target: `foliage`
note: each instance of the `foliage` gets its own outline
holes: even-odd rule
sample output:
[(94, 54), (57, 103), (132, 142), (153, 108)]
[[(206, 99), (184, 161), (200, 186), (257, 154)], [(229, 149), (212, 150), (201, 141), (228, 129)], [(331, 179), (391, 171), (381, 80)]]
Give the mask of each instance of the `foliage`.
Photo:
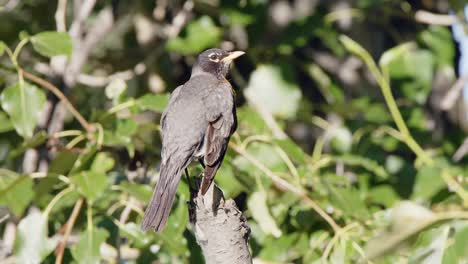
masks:
[[(266, 263), (356, 263), (460, 263), (468, 261), (468, 167), (467, 158), (456, 163), (451, 158), (466, 135), (450, 113), (443, 115), (433, 102), (442, 101), (436, 87), (448, 87), (456, 80), (455, 69), (456, 54), (449, 29), (441, 26), (425, 25), (407, 19), (416, 8), (447, 10), (424, 1), (360, 1), (351, 9), (338, 10), (328, 1), (192, 1), (182, 4), (175, 1), (108, 1), (101, 1), (81, 23), (70, 11), (78, 6), (65, 7), (66, 28), (81, 27), (82, 32), (56, 32), (54, 20), (55, 1), (24, 1), (12, 9), (0, 7), (0, 169), (0, 230), (5, 234), (16, 227), (15, 242), (1, 241), (0, 259), (14, 259), (22, 263), (52, 263), (59, 257), (66, 263), (99, 263), (103, 261), (129, 263), (201, 263), (202, 255), (189, 226), (186, 202), (189, 198), (188, 183), (182, 181), (164, 233), (142, 232), (139, 228), (144, 207), (151, 197), (152, 187), (157, 182), (160, 154), (159, 119), (173, 89), (187, 80), (197, 53), (209, 47), (239, 47), (248, 53), (235, 63), (230, 79), (236, 91), (239, 125), (216, 181), (227, 197), (235, 199), (247, 219), (252, 232), (250, 241), (253, 257)], [(95, 25), (111, 7), (115, 17), (111, 29), (102, 35), (103, 25)], [(78, 70), (67, 64), (76, 61), (86, 61)], [(201, 169), (193, 165), (190, 175), (198, 175)], [(87, 56), (74, 56), (87, 49)], [(6, 252), (1, 251), (9, 245), (15, 245)], [(102, 34), (95, 40), (91, 34)]]

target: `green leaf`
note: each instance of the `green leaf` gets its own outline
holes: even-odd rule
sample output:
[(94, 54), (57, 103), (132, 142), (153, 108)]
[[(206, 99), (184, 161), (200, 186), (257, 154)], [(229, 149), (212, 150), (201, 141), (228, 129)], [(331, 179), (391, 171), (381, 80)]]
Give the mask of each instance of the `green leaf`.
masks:
[(45, 93), (35, 86), (26, 82), (20, 82), (6, 88), (0, 96), (1, 106), (9, 115), (18, 134), (24, 137), (28, 138), (32, 137), (34, 129), (38, 121), (39, 114), (45, 104), (46, 98)]
[[(247, 150), (251, 155), (255, 157), (263, 164), (271, 170), (277, 172), (287, 172), (288, 170), (283, 160), (273, 146), (270, 144), (261, 143), (257, 142), (254, 142), (248, 145)], [(262, 177), (262, 181), (271, 182), (267, 177), (263, 177), (264, 173), (250, 162), (243, 157), (239, 155), (233, 160), (233, 164), (236, 168), (245, 173), (252, 176), (256, 174)]]
[(430, 26), (425, 30), (418, 35), (418, 39), (428, 47), (437, 58), (438, 64), (441, 65), (447, 65), (453, 68), (453, 63), (455, 55), (455, 51), (452, 33), (448, 27), (438, 26)]
[(388, 208), (392, 207), (395, 203), (399, 201), (400, 199), (398, 195), (394, 189), (389, 185), (382, 185), (380, 186), (376, 186), (369, 190), (369, 196), (371, 199), (373, 203), (381, 204)]
[(46, 131), (42, 130), (41, 130), (30, 138), (26, 138), (21, 144), (21, 145), (12, 151), (10, 153), (9, 157), (11, 158), (15, 158), (19, 156), (31, 148), (34, 148), (45, 142), (49, 137)]
[(116, 134), (119, 136), (123, 137), (127, 137), (131, 136), (137, 131), (138, 127), (138, 125), (134, 118), (133, 120), (132, 118), (130, 119), (118, 119), (117, 121), (117, 125)]
[(404, 43), (390, 49), (384, 52), (380, 58), (379, 63), (379, 64), (382, 69), (386, 69), (391, 63), (400, 58), (406, 54), (410, 52), (415, 48), (415, 44), (413, 43)]
[(142, 202), (146, 204), (150, 201), (153, 190), (149, 185), (145, 184), (139, 184), (127, 182), (121, 182), (119, 186), (120, 188), (128, 193), (133, 197)]
[(30, 177), (17, 174), (15, 172), (4, 169), (0, 169), (0, 204), (6, 206), (17, 216), (21, 216), (23, 212), (27, 207), (31, 201), (34, 195), (33, 185), (33, 181)]
[(75, 185), (80, 193), (85, 196), (88, 201), (92, 203), (100, 196), (101, 196), (108, 185), (108, 180), (104, 172), (88, 171), (83, 171), (75, 175), (70, 178), (71, 182)]
[(299, 239), (299, 233), (292, 233), (281, 236), (277, 239), (269, 239), (265, 245), (263, 246), (258, 258), (269, 261), (274, 261), (274, 263), (290, 263), (295, 257), (290, 255), (292, 255), (294, 246), (295, 246)]
[(19, 222), (15, 242), (15, 254), (17, 263), (42, 263), (46, 256), (49, 255), (56, 246), (59, 240), (59, 237), (52, 238), (48, 238), (47, 218), (37, 209), (32, 209), (28, 215)]
[(290, 118), (295, 116), (298, 109), (302, 94), (292, 73), (292, 68), (287, 65), (280, 67), (276, 65), (261, 65), (252, 73), (247, 88), (243, 91), (249, 101), (260, 105), (275, 116), (286, 118)]
[(467, 244), (468, 238), (468, 224), (465, 220), (464, 224), (457, 228), (456, 232), (454, 236), (454, 241), (453, 245), (452, 245), (457, 258), (461, 259), (468, 260), (468, 242)]
[(216, 26), (211, 18), (207, 16), (203, 16), (189, 23), (183, 33), (184, 37), (173, 38), (168, 41), (166, 46), (169, 51), (174, 51), (185, 55), (192, 54), (196, 54), (208, 48), (216, 46), (219, 42), (221, 38), (222, 31)]
[(233, 198), (240, 194), (243, 190), (245, 190), (244, 186), (238, 181), (234, 173), (232, 166), (226, 162), (224, 162), (223, 165), (219, 169), (216, 175), (215, 180), (216, 182), (223, 191), (224, 195), (226, 199)]
[(51, 162), (49, 168), (48, 173), (54, 173), (64, 175), (66, 175), (71, 169), (78, 157), (78, 153), (69, 150), (66, 150), (59, 152)]
[(7, 48), (6, 44), (2, 41), (0, 41), (0, 56), (1, 56), (3, 55), (6, 48)]
[(243, 131), (245, 131), (245, 133), (252, 134), (264, 134), (268, 132), (269, 130), (267, 126), (261, 116), (255, 111), (251, 108), (247, 106), (244, 106), (237, 109), (237, 113), (238, 119), (240, 123), (239, 124), (238, 132)]
[(5, 113), (0, 111), (0, 133), (6, 132), (10, 131), (14, 129), (14, 127), (12, 123), (8, 117)]
[(283, 151), (285, 151), (292, 160), (299, 163), (304, 163), (306, 155), (302, 149), (294, 142), (290, 139), (289, 138), (287, 139), (274, 139), (273, 142), (279, 146)]
[(249, 211), (251, 212), (252, 216), (266, 234), (270, 234), (277, 238), (281, 236), (282, 232), (277, 225), (274, 218), (273, 218), (268, 210), (266, 193), (262, 191), (254, 193), (250, 195), (248, 202)]
[(127, 88), (127, 86), (126, 82), (121, 79), (117, 79), (113, 80), (106, 86), (105, 91), (107, 98), (111, 99), (115, 99), (119, 97)]
[(90, 170), (81, 172), (72, 176), (70, 179), (73, 184), (75, 184), (81, 194), (85, 196), (87, 200), (92, 204), (96, 199), (100, 197), (109, 184), (106, 172), (113, 168), (115, 163), (113, 159), (106, 154), (108, 153), (100, 152), (95, 155), (93, 162), (91, 163)]
[(435, 228), (425, 231), (420, 234), (413, 253), (409, 259), (409, 263), (414, 264), (424, 264), (441, 263), (446, 249), (448, 244), (450, 226), (445, 225), (438, 228)]
[(336, 151), (340, 153), (348, 153), (351, 151), (352, 145), (352, 135), (350, 131), (347, 127), (343, 126), (342, 126), (331, 129), (330, 130), (331, 138), (330, 142), (330, 146)]
[(152, 240), (153, 236), (150, 232), (145, 232), (141, 231), (141, 228), (136, 224), (132, 222), (126, 223), (123, 226), (120, 222), (116, 221), (115, 222), (117, 226), (118, 226), (122, 233), (120, 234), (124, 237), (131, 240), (135, 245), (135, 246), (139, 248), (147, 246)]
[(420, 200), (429, 200), (440, 191), (446, 188), (446, 185), (441, 175), (442, 171), (442, 168), (449, 166), (447, 162), (443, 160), (436, 160), (435, 164), (422, 167), (417, 173), (411, 197), (411, 199)]
[(163, 112), (165, 108), (169, 101), (169, 95), (167, 94), (147, 94), (137, 99), (137, 105), (140, 109), (145, 110), (151, 110), (157, 112)]
[(337, 188), (330, 185), (330, 195), (331, 195), (330, 199), (333, 204), (338, 208), (342, 210), (345, 216), (364, 220), (369, 217), (369, 213), (363, 201), (359, 195), (359, 191), (354, 188)]
[(68, 34), (63, 32), (45, 31), (47, 32), (42, 32), (35, 35), (31, 37), (31, 42), (35, 50), (42, 55), (47, 57), (51, 57), (59, 55), (65, 55), (70, 56), (72, 52), (72, 41)]
[(408, 201), (398, 203), (391, 211), (391, 217), (390, 215), (391, 226), (386, 230), (374, 238), (368, 241), (365, 248), (366, 256), (371, 259), (376, 258), (388, 253), (394, 248), (402, 244), (406, 240), (427, 227), (437, 216), (429, 210), (415, 203)]
[(97, 264), (101, 263), (100, 247), (105, 241), (109, 235), (108, 231), (104, 229), (100, 228), (93, 228), (92, 232), (84, 231), (81, 235), (78, 244), (72, 247), (71, 252), (74, 259), (77, 263), (88, 264)]
[(110, 170), (114, 167), (114, 161), (108, 154), (103, 152), (99, 152), (95, 157), (91, 166), (91, 171), (95, 172), (99, 172), (104, 173)]

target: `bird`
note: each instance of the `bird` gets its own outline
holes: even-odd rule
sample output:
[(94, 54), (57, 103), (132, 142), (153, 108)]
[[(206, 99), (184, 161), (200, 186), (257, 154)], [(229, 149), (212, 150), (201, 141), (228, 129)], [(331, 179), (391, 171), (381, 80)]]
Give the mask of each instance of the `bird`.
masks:
[(210, 186), (224, 158), (230, 138), (237, 128), (237, 120), (234, 99), (235, 94), (231, 85), (226, 78), (232, 61), (246, 52), (240, 51), (229, 52), (222, 49), (213, 48), (206, 50), (199, 54), (195, 63), (192, 68), (190, 79), (185, 83), (177, 87), (171, 94), (168, 105), (163, 112), (160, 120), (162, 141), (160, 175), (149, 203), (144, 214), (141, 225), (141, 230), (146, 231), (152, 228), (157, 232), (162, 232), (166, 225), (176, 193), (178, 185), (183, 173), (192, 162), (198, 160), (204, 168), (200, 191), (203, 196)]

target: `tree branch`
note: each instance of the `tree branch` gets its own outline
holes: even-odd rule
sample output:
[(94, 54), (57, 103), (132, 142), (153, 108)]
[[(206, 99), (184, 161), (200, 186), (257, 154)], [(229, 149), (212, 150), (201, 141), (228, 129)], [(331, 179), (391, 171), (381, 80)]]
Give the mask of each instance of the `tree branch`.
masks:
[(67, 241), (75, 222), (84, 201), (84, 198), (81, 198), (76, 202), (71, 215), (69, 219), (66, 224), (66, 229), (62, 240), (58, 245), (56, 251), (56, 255), (57, 257), (55, 263), (57, 264), (61, 264), (62, 262), (64, 251), (66, 244)]
[(86, 120), (76, 109), (66, 97), (59, 89), (49, 82), (35, 75), (21, 69), (22, 73), (25, 78), (30, 80), (45, 88), (50, 91), (61, 100), (72, 114), (84, 128), (88, 133), (90, 133), (94, 131), (93, 126), (89, 123)]
[(249, 242), (250, 229), (245, 218), (232, 199), (225, 201), (221, 190), (213, 183), (205, 195), (197, 191), (191, 193), (191, 197), (189, 205), (189, 215), (192, 226), (197, 242), (201, 246), (206, 264), (217, 264), (221, 263), (240, 264), (252, 263), (252, 259), (249, 250)]

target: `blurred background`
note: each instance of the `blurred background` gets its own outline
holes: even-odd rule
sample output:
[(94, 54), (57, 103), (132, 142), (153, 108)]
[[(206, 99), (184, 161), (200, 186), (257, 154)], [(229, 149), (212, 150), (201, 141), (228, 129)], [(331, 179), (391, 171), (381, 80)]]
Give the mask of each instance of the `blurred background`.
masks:
[[(160, 154), (159, 118), (173, 89), (188, 80), (198, 52), (214, 47), (247, 52), (234, 63), (229, 79), (236, 91), (239, 125), (216, 181), (226, 197), (234, 199), (246, 217), (251, 230), (250, 246), (255, 263), (468, 263), (468, 159), (465, 155), (468, 150), (468, 29), (463, 1), (414, 0), (410, 1), (386, 0), (325, 1), (321, 0), (245, 0), (237, 1), (203, 0), (188, 1), (0, 0), (0, 263), (203, 263), (203, 257), (188, 223), (188, 184), (181, 182), (168, 225), (163, 233), (141, 233), (138, 225), (158, 177)], [(190, 170), (192, 175), (198, 175), (202, 169), (194, 165)]]

